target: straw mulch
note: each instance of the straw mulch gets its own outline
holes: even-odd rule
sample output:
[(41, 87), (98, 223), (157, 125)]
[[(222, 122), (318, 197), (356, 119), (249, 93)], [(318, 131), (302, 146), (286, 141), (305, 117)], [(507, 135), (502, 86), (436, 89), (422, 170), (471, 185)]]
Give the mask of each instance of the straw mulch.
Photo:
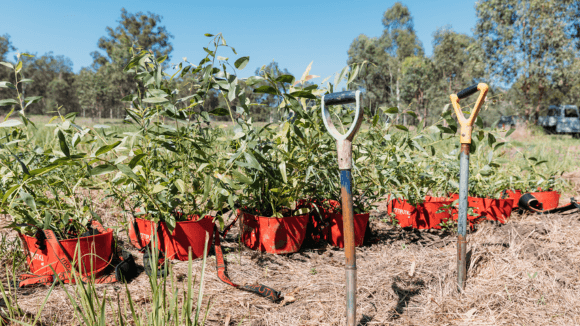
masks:
[[(574, 213), (544, 216), (515, 214), (506, 225), (485, 224), (468, 236), (468, 281), (466, 290), (462, 295), (456, 291), (456, 254), (455, 237), (433, 232), (404, 231), (381, 222), (381, 213), (374, 217), (372, 224), (374, 241), (357, 250), (358, 281), (357, 304), (357, 317), (362, 325), (580, 325), (580, 214)], [(215, 256), (209, 256), (204, 283), (204, 304), (212, 302), (206, 325), (334, 325), (345, 325), (345, 291), (344, 254), (342, 250), (327, 247), (303, 249), (299, 253), (283, 256), (259, 253), (240, 248), (234, 229), (225, 241), (229, 277), (235, 282), (251, 284), (257, 282), (270, 286), (283, 292), (285, 299), (282, 303), (273, 303), (254, 294), (238, 290), (220, 281), (215, 272)], [(78, 324), (70, 304), (62, 288), (58, 287), (53, 291), (43, 312), (43, 320), (46, 324), (63, 325)], [(139, 309), (147, 309), (150, 303), (150, 289), (147, 277), (144, 273), (127, 286)], [(47, 287), (19, 290), (20, 307), (34, 315), (47, 293)], [(126, 297), (124, 287), (120, 285), (98, 285), (100, 296), (105, 292), (111, 301), (109, 317), (115, 317), (118, 298), (124, 308)], [(174, 278), (179, 287), (184, 288), (187, 280), (187, 262), (173, 261)], [(197, 259), (193, 265), (199, 281), (201, 261)], [(75, 288), (68, 286), (69, 292)]]

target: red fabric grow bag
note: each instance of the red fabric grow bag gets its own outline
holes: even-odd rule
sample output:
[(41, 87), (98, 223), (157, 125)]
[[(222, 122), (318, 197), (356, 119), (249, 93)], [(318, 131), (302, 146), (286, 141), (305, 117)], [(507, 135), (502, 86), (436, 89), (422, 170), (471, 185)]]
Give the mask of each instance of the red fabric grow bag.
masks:
[(554, 191), (543, 191), (541, 192), (537, 192), (531, 193), (542, 205), (542, 209), (544, 210), (548, 210), (553, 209), (558, 207), (559, 203), (560, 194), (558, 192)]
[(518, 208), (518, 204), (520, 197), (521, 199), (522, 194), (521, 190), (516, 190), (515, 192), (511, 190), (506, 190), (505, 192), (507, 196), (507, 199), (512, 199), (513, 201), (512, 209)]
[(440, 223), (453, 217), (451, 213), (452, 208), (447, 209), (443, 209), (443, 206), (453, 203), (447, 198), (433, 197), (427, 196), (425, 202), (416, 206), (411, 205), (405, 200), (394, 199), (390, 207), (388, 213), (394, 213), (401, 227), (412, 227), (418, 229), (428, 229), (432, 228), (437, 229), (441, 229)]
[[(341, 205), (339, 201), (333, 200), (325, 200), (324, 202), (325, 206), (331, 206), (328, 208), (323, 206), (318, 209), (322, 212), (322, 221), (321, 221), (315, 217), (319, 214), (315, 209), (311, 210), (311, 221), (317, 230), (321, 230), (322, 237), (331, 245), (340, 248), (344, 248), (343, 223), (343, 217), (340, 211)], [(354, 221), (355, 241), (355, 246), (359, 247), (363, 245), (365, 235), (370, 215), (369, 213), (353, 214)]]
[[(94, 273), (104, 270), (110, 263), (113, 257), (113, 250), (112, 245), (113, 237), (113, 233), (111, 229), (107, 229), (105, 233), (72, 239), (60, 240), (58, 241), (67, 255), (72, 258), (71, 263), (74, 262), (76, 270), (88, 275)], [(58, 274), (68, 272), (60, 262), (58, 258), (54, 253), (49, 244), (45, 240), (44, 251), (39, 248), (38, 241), (35, 237), (31, 237), (23, 234), (19, 234), (26, 254), (29, 267), (31, 273), (37, 275), (54, 275), (53, 269)], [(78, 255), (77, 244), (79, 245), (80, 257)]]
[[(473, 212), (476, 216), (467, 215), (467, 219), (472, 222), (484, 216), (487, 220), (496, 221), (505, 224), (510, 216), (513, 208), (513, 199), (496, 199), (472, 197), (468, 197), (468, 207), (473, 207)], [(460, 196), (454, 193), (451, 197), (453, 201), (457, 200)], [(454, 214), (454, 219), (457, 219), (457, 211)]]
[(297, 252), (300, 248), (304, 240), (306, 234), (306, 230), (309, 218), (309, 214), (294, 216), (290, 216), (281, 218), (257, 216), (238, 210), (237, 214), (241, 216), (242, 227), (241, 238), (244, 245), (251, 249), (276, 254), (285, 254)]
[[(207, 216), (198, 221), (198, 216), (192, 216), (189, 221), (185, 221), (177, 222), (174, 230), (170, 234), (165, 222), (159, 222), (159, 226), (157, 232), (160, 250), (165, 253), (165, 259), (177, 259), (183, 261), (188, 261), (188, 250), (191, 246), (192, 258), (193, 259), (203, 256), (206, 232), (209, 233), (208, 253), (213, 239), (213, 229), (214, 225), (212, 216)], [(138, 240), (141, 247), (145, 247), (150, 243), (152, 234), (152, 228), (156, 225), (151, 221), (139, 218), (135, 218), (139, 234)]]

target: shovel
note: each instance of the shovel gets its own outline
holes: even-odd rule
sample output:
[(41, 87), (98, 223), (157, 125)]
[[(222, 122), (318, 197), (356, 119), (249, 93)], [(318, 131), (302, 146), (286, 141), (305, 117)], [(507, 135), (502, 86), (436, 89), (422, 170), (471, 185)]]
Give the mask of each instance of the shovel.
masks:
[[(322, 97), (321, 105), (322, 111), (322, 117), (326, 128), (332, 137), (336, 139), (337, 143), (337, 150), (338, 162), (340, 173), (343, 225), (344, 246), (346, 262), (345, 266), (346, 276), (346, 308), (347, 326), (356, 326), (356, 261), (355, 244), (352, 187), (352, 177), (351, 173), (352, 165), (352, 140), (359, 129), (362, 122), (363, 112), (360, 107), (361, 99), (361, 91), (347, 91), (342, 92), (327, 94)], [(334, 105), (351, 103), (356, 101), (356, 107), (354, 120), (346, 134), (339, 133), (333, 124), (330, 114), (325, 105)]]
[[(458, 289), (461, 293), (464, 289), (466, 278), (466, 238), (467, 220), (468, 198), (469, 162), (470, 148), (473, 125), (483, 103), (488, 90), (488, 85), (484, 83), (480, 83), (464, 89), (456, 94), (451, 94), (450, 98), (460, 125), (460, 141), (461, 145), (460, 160), (459, 208), (458, 217), (457, 258), (458, 284)], [(468, 119), (465, 118), (459, 104), (459, 100), (467, 97), (477, 92), (480, 91), (479, 96), (472, 112)]]

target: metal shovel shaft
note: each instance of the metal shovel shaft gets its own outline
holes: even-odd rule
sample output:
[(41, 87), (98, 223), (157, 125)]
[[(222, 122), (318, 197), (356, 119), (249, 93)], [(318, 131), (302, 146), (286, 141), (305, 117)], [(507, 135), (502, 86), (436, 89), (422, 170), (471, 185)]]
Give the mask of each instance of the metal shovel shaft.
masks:
[(340, 170), (341, 191), (343, 222), (343, 229), (345, 256), (346, 288), (346, 309), (347, 325), (352, 326), (356, 325), (356, 267), (356, 262), (354, 224), (352, 191), (351, 180), (352, 182), (351, 169), (347, 170)]
[[(340, 173), (342, 209), (343, 219), (343, 231), (345, 255), (346, 287), (346, 308), (347, 326), (356, 326), (356, 259), (353, 206), (352, 187), (352, 177), (351, 170), (353, 165), (352, 158), (352, 141), (355, 135), (361, 126), (363, 115), (363, 111), (361, 108), (361, 91), (348, 91), (323, 95), (321, 102), (322, 116), (324, 124), (331, 136), (337, 140), (337, 156)], [(345, 134), (340, 134), (335, 127), (326, 106), (333, 105), (351, 103), (356, 102), (355, 114), (353, 123)]]
[(460, 174), (459, 197), (458, 220), (457, 256), (458, 286), (459, 291), (463, 291), (466, 278), (466, 239), (467, 221), (468, 199), (469, 162), (470, 148), (470, 144), (461, 144), (460, 163)]
[[(466, 254), (467, 244), (466, 240), (467, 222), (468, 198), (469, 164), (470, 145), (472, 140), (472, 134), (473, 126), (489, 89), (488, 85), (484, 83), (480, 83), (466, 88), (455, 94), (449, 95), (460, 126), (460, 141), (461, 145), (460, 162), (459, 206), (458, 217), (457, 260), (458, 289), (461, 293), (465, 287), (467, 269)], [(481, 91), (469, 118), (466, 119), (459, 104), (459, 100), (476, 93), (477, 91)]]

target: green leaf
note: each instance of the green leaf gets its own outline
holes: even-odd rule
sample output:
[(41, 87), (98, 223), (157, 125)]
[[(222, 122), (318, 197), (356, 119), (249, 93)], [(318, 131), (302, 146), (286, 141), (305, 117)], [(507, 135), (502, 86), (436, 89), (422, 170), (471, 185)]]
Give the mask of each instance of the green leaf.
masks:
[(180, 179), (176, 179), (178, 180), (175, 180), (174, 184), (180, 193), (185, 194), (187, 189), (186, 188), (184, 181)]
[(240, 172), (236, 170), (233, 170), (232, 173), (233, 177), (239, 181), (246, 184), (253, 184), (253, 181), (248, 177)]
[(151, 98), (147, 98), (143, 99), (143, 102), (149, 103), (160, 104), (170, 102), (165, 98), (157, 97), (153, 97)]
[(285, 161), (284, 161), (279, 164), (279, 168), (283, 179), (284, 183), (286, 183), (288, 182), (287, 178), (286, 163)]
[(245, 56), (237, 59), (234, 64), (235, 67), (240, 70), (243, 70), (248, 63), (249, 61), (249, 56)]
[(216, 116), (226, 116), (230, 113), (229, 112), (227, 109), (223, 108), (217, 108), (210, 111), (209, 110), (209, 114)]
[(285, 83), (293, 83), (295, 79), (294, 76), (290, 75), (282, 75), (275, 79), (276, 82)]
[(117, 164), (116, 166), (123, 174), (137, 182), (140, 182), (139, 176), (136, 175), (129, 166), (122, 164)]
[(31, 176), (40, 175), (50, 171), (58, 167), (60, 165), (58, 164), (52, 164), (43, 168), (35, 169), (29, 172)]
[(45, 210), (45, 215), (43, 229), (46, 230), (50, 229), (50, 225), (52, 222), (53, 217), (51, 213), (47, 210)]
[(21, 68), (22, 70), (22, 61), (19, 61), (16, 66), (15, 68), (15, 72), (17, 73), (20, 72)]
[(510, 136), (515, 130), (515, 128), (511, 128), (505, 135), (506, 138)]
[(158, 184), (154, 185), (154, 186), (152, 190), (152, 193), (155, 194), (160, 192), (166, 189), (168, 189), (164, 186), (159, 184)]
[(168, 57), (169, 56), (165, 55), (164, 56), (157, 58), (157, 62), (160, 64), (164, 62)]
[(34, 199), (33, 196), (26, 192), (22, 190), (19, 192), (20, 196), (20, 197), (26, 204), (28, 206), (33, 210), (36, 211), (36, 204)]
[(260, 164), (252, 154), (247, 152), (244, 152), (244, 156), (249, 166), (260, 171), (264, 171)]
[(19, 102), (13, 99), (3, 99), (5, 100), (0, 100), (0, 106), (14, 105), (18, 105), (19, 103)]
[(67, 145), (65, 136), (60, 129), (57, 134), (59, 139), (59, 143), (61, 150), (65, 155), (66, 157), (70, 158), (70, 151), (68, 145)]
[(4, 128), (17, 126), (22, 124), (22, 122), (18, 120), (14, 119), (10, 119), (0, 123), (0, 128)]
[(140, 160), (146, 156), (146, 154), (139, 154), (135, 156), (134, 156), (129, 163), (129, 167), (132, 169), (133, 168), (138, 164)]
[(417, 114), (415, 112), (411, 111), (406, 111), (405, 113), (412, 116), (416, 119), (417, 118)]
[(213, 179), (210, 174), (207, 174), (204, 181), (204, 191), (203, 195), (202, 202), (205, 202), (209, 194), (212, 187)]
[(301, 90), (303, 91), (296, 91), (289, 94), (290, 95), (296, 97), (312, 99), (316, 99), (316, 96), (310, 92), (309, 91), (305, 91)]
[(397, 107), (393, 107), (386, 109), (384, 112), (387, 114), (397, 114), (399, 111)]
[(409, 131), (408, 128), (403, 125), (395, 125), (395, 128), (405, 131), (409, 132), (407, 131)]
[(13, 186), (4, 194), (2, 201), (4, 203), (14, 191), (20, 187), (20, 186), (21, 185), (17, 184)]
[(93, 176), (96, 176), (112, 172), (117, 170), (117, 167), (113, 165), (108, 164), (104, 164), (95, 167), (90, 170), (90, 174)]
[(130, 95), (127, 95), (121, 99), (121, 101), (126, 102), (132, 102), (138, 98), (137, 95), (133, 94), (128, 94)]
[(14, 69), (14, 67), (12, 63), (6, 62), (0, 62), (0, 64), (5, 66), (11, 69)]
[(254, 90), (254, 93), (263, 93), (275, 95), (278, 95), (278, 93), (277, 89), (271, 86), (265, 85)]
[(490, 147), (493, 146), (493, 145), (496, 141), (495, 137), (490, 133), (488, 133), (488, 143)]
[(8, 88), (13, 89), (15, 90), (16, 88), (12, 83), (8, 82), (0, 82), (0, 88)]
[(204, 36), (209, 37), (213, 37), (214, 35), (209, 33), (205, 33)]
[(121, 141), (118, 141), (113, 144), (103, 146), (96, 151), (95, 156), (98, 156), (108, 152), (116, 147), (120, 144), (121, 144)]

